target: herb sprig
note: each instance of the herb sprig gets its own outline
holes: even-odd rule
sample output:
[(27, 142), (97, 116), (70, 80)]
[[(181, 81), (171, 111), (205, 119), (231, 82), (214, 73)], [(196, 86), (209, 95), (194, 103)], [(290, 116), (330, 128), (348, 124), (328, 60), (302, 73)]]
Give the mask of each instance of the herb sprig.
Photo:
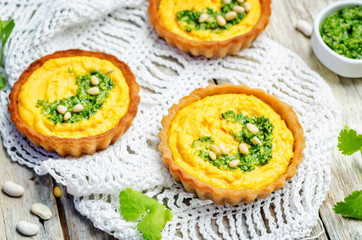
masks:
[(356, 152), (360, 151), (362, 156), (362, 135), (357, 135), (356, 131), (352, 129), (349, 129), (347, 125), (346, 129), (342, 129), (339, 135), (338, 140), (338, 145), (339, 151), (340, 151), (345, 155), (351, 155)]
[[(0, 65), (3, 66), (2, 64), (4, 55), (4, 51), (5, 45), (12, 31), (15, 26), (15, 23), (12, 19), (7, 21), (3, 21), (0, 17), (0, 32), (1, 44), (1, 48)], [(6, 85), (6, 81), (0, 70), (0, 89), (3, 89)]]
[[(337, 202), (333, 209), (335, 213), (340, 214), (345, 217), (355, 218), (362, 219), (362, 190), (358, 191), (355, 191), (343, 200), (345, 201)], [(338, 140), (338, 149), (345, 155), (351, 155), (356, 152), (360, 151), (362, 156), (362, 135), (360, 134), (358, 135), (356, 131), (346, 126), (346, 129), (342, 129), (339, 135)]]
[(127, 189), (121, 192), (119, 196), (120, 204), (120, 212), (122, 217), (127, 221), (134, 221), (140, 218), (142, 219), (137, 225), (139, 230), (143, 235), (144, 238), (148, 240), (160, 240), (162, 236), (161, 237), (161, 232), (164, 227), (168, 221), (172, 219), (173, 215), (170, 210), (165, 208), (165, 206), (161, 204), (156, 200), (137, 191), (132, 190), (131, 188), (127, 188)]

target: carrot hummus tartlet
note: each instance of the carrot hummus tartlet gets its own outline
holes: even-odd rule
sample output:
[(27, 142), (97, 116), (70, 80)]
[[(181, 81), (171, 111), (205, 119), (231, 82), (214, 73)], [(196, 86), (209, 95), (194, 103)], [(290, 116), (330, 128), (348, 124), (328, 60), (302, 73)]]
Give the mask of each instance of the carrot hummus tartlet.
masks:
[(181, 99), (179, 103), (171, 107), (168, 114), (162, 121), (163, 128), (159, 134), (161, 141), (159, 148), (162, 153), (164, 162), (176, 180), (181, 181), (187, 191), (196, 192), (201, 199), (210, 199), (217, 204), (228, 204), (235, 205), (241, 202), (249, 203), (258, 198), (266, 198), (272, 191), (282, 188), (288, 179), (295, 175), (297, 166), (302, 160), (302, 151), (304, 147), (303, 130), (292, 108), (275, 97), (257, 89), (251, 89), (243, 85), (237, 86), (228, 84), (217, 86), (210, 86), (204, 89), (197, 89), (188, 96)]
[(208, 57), (223, 57), (229, 54), (236, 54), (240, 49), (247, 48), (257, 37), (264, 29), (267, 26), (271, 12), (270, 6), (271, 0), (207, 0), (203, 1), (199, 0), (149, 0), (150, 4), (149, 8), (150, 20), (153, 25), (161, 37), (165, 39), (170, 45), (178, 47), (182, 51), (189, 52), (194, 55), (202, 55)]
[(137, 108), (140, 98), (138, 94), (139, 87), (132, 72), (126, 64), (115, 57), (104, 53), (79, 50), (69, 50), (57, 52), (41, 58), (30, 65), (15, 84), (10, 96), (10, 103), (8, 107), (11, 114), (11, 119), (19, 131), (33, 143), (50, 152), (54, 151), (63, 156), (67, 155), (78, 156), (82, 154), (93, 154), (96, 150), (104, 149), (117, 140), (130, 126), (137, 112)]

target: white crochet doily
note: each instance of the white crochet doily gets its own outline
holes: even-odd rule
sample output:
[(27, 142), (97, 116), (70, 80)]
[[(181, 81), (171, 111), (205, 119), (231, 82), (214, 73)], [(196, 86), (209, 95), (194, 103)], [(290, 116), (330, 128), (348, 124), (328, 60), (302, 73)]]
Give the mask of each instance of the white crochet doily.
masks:
[[(193, 57), (167, 45), (157, 34), (148, 21), (147, 1), (141, 0), (114, 1), (100, 0), (55, 1), (37, 0), (31, 1), (14, 0), (0, 2), (0, 16), (4, 19), (15, 18), (16, 26), (6, 50), (5, 67), (10, 87), (0, 93), (1, 112), (0, 117), (0, 129), (5, 147), (12, 160), (32, 168), (39, 175), (50, 174), (54, 179), (67, 187), (68, 193), (74, 195), (77, 210), (92, 221), (96, 227), (120, 239), (138, 239), (142, 237), (137, 229), (137, 222), (126, 222), (120, 217), (118, 195), (121, 190), (131, 187), (157, 199), (171, 209), (174, 216), (161, 233), (164, 239), (281, 239), (300, 238), (308, 235), (318, 220), (318, 210), (324, 199), (329, 188), (331, 155), (336, 139), (340, 118), (332, 92), (323, 79), (309, 68), (297, 55), (264, 36), (260, 37), (250, 48), (239, 52), (238, 56), (230, 56), (223, 59), (206, 59), (202, 57)], [(251, 87), (261, 88), (293, 106), (305, 131), (306, 145), (303, 162), (298, 168), (297, 175), (280, 190), (273, 193), (267, 198), (248, 205), (240, 204), (236, 207), (215, 205), (210, 201), (201, 200), (192, 194), (185, 192), (182, 186), (174, 181), (162, 161), (157, 146), (159, 142), (157, 135), (161, 127), (160, 121), (170, 106), (195, 89), (213, 83), (215, 78), (216, 83), (229, 82), (236, 84), (243, 83)], [(19, 133), (11, 122), (7, 108), (9, 91), (14, 83), (31, 62), (54, 51), (77, 48), (104, 52), (115, 55), (130, 66), (141, 87), (140, 94), (141, 98), (138, 113), (130, 129), (112, 146), (91, 156), (65, 159), (34, 146)]]

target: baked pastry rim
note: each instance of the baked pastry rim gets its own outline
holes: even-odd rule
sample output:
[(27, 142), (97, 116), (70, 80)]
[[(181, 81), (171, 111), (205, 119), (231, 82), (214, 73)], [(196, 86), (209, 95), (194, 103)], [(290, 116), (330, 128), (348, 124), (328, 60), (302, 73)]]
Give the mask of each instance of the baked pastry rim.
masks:
[[(283, 187), (287, 181), (293, 177), (296, 173), (297, 167), (302, 161), (303, 157), (302, 152), (305, 146), (305, 141), (303, 137), (303, 130), (294, 111), (291, 107), (274, 96), (267, 93), (260, 89), (252, 89), (244, 85), (234, 85), (226, 83), (221, 85), (212, 85), (205, 88), (201, 88), (194, 90), (191, 94), (180, 99), (179, 103), (172, 106), (168, 111), (168, 115), (163, 118), (161, 122), (163, 128), (159, 133), (159, 137), (161, 141), (159, 145), (159, 149), (162, 154), (162, 158), (166, 166), (177, 181), (181, 181), (186, 190), (190, 192), (194, 192), (202, 199), (210, 199), (216, 204), (226, 204), (235, 205), (239, 203), (251, 203), (257, 198), (266, 198), (270, 193)], [(288, 128), (293, 133), (294, 139), (294, 143), (293, 156), (285, 172), (278, 179), (262, 189), (242, 189), (238, 190), (218, 188), (202, 181), (181, 168), (173, 159), (171, 150), (168, 144), (170, 129), (172, 122), (179, 110), (190, 104), (208, 96), (228, 93), (245, 94), (255, 96), (273, 108), (281, 117), (285, 122)]]
[(158, 16), (158, 6), (161, 0), (149, 0), (149, 4), (148, 11), (150, 15), (150, 21), (160, 36), (165, 39), (167, 43), (180, 49), (181, 51), (188, 52), (195, 56), (203, 55), (208, 58), (215, 57), (224, 57), (229, 54), (236, 54), (241, 49), (249, 47), (252, 41), (253, 41), (258, 37), (268, 24), (271, 13), (271, 0), (260, 0), (261, 4), (261, 15), (258, 21), (250, 31), (244, 34), (222, 41), (198, 41), (185, 38), (175, 33), (168, 29)]
[[(140, 98), (138, 94), (140, 88), (129, 66), (112, 55), (100, 52), (95, 52), (76, 49), (69, 49), (71, 50), (59, 51), (41, 58), (32, 63), (22, 74), (19, 79), (15, 84), (9, 96), (10, 102), (8, 106), (8, 109), (11, 115), (11, 121), (16, 125), (17, 129), (33, 143), (38, 146), (42, 146), (47, 152), (56, 152), (62, 156), (71, 155), (75, 157), (78, 157), (84, 153), (87, 154), (92, 154), (96, 151), (106, 149), (110, 144), (115, 142), (123, 133), (127, 131), (137, 113), (138, 105)], [(129, 108), (125, 115), (120, 119), (117, 126), (101, 134), (87, 137), (77, 138), (64, 138), (52, 136), (48, 136), (40, 133), (29, 126), (22, 120), (19, 114), (18, 103), (18, 97), (22, 86), (36, 69), (40, 67), (47, 61), (55, 58), (72, 57), (76, 57), (81, 56), (94, 57), (107, 60), (113, 63), (118, 68), (121, 70), (129, 88), (130, 98)]]

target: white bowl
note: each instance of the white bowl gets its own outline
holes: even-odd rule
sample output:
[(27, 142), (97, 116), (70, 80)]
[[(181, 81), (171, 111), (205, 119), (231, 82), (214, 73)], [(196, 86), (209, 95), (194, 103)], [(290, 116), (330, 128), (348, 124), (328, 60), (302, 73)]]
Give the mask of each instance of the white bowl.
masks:
[(320, 25), (327, 16), (332, 13), (337, 11), (342, 8), (360, 5), (362, 6), (362, 0), (348, 0), (346, 1), (341, 1), (330, 5), (326, 8), (321, 11), (314, 20), (312, 38), (311, 37), (313, 51), (317, 57), (327, 68), (336, 73), (344, 77), (357, 78), (362, 77), (362, 59), (353, 59), (340, 55), (332, 50), (322, 39), (320, 33)]

